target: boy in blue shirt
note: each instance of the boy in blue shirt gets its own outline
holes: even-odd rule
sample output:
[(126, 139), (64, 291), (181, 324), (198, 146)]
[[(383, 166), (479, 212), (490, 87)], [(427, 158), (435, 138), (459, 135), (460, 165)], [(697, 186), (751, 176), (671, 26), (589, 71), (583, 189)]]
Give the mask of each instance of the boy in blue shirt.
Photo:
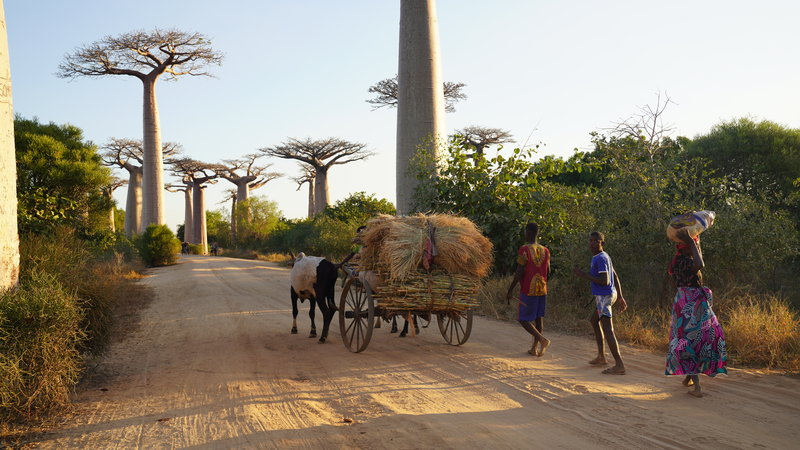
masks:
[(603, 371), (604, 374), (612, 374), (621, 375), (625, 374), (625, 368), (619, 352), (618, 343), (614, 333), (612, 321), (612, 305), (619, 299), (620, 311), (624, 311), (628, 306), (622, 294), (622, 290), (619, 278), (613, 267), (610, 256), (604, 251), (604, 235), (597, 231), (590, 233), (589, 247), (593, 254), (589, 274), (575, 267), (574, 272), (576, 276), (589, 280), (596, 307), (590, 320), (594, 330), (598, 351), (598, 356), (588, 363), (594, 365), (606, 365), (604, 350), (604, 335), (616, 365)]

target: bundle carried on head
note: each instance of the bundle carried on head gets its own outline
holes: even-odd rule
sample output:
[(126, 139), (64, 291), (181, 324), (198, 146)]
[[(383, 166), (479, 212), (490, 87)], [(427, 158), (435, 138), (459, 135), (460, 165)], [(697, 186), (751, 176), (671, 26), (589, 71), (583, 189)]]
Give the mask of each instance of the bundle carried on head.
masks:
[(468, 218), (441, 214), (427, 215), (420, 214), (412, 216), (400, 217), (382, 215), (369, 222), (362, 236), (364, 247), (359, 265), (361, 270), (374, 271), (384, 282), (372, 290), (382, 306), (391, 309), (420, 310), (463, 310), (477, 304), (475, 297), (481, 279), (488, 275), (492, 262), (492, 244)]

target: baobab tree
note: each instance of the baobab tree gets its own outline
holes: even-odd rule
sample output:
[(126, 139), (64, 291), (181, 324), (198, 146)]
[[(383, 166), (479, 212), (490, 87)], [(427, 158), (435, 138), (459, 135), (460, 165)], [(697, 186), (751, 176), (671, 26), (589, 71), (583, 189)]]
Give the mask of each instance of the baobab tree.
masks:
[(217, 178), (215, 171), (215, 165), (205, 163), (189, 158), (170, 159), (171, 170), (173, 174), (181, 178), (185, 184), (191, 183), (192, 191), (192, 230), (191, 235), (192, 241), (186, 241), (195, 244), (200, 245), (202, 254), (206, 254), (208, 246), (204, 192), (207, 183), (215, 183)]
[(297, 190), (300, 190), (304, 184), (308, 184), (308, 218), (313, 218), (315, 211), (315, 172), (313, 167), (306, 164), (301, 164), (301, 175), (292, 179), (298, 184)]
[(163, 159), (159, 116), (155, 92), (156, 81), (163, 75), (166, 80), (175, 80), (182, 75), (197, 76), (210, 76), (206, 69), (210, 64), (221, 65), (222, 55), (211, 48), (210, 42), (204, 35), (176, 30), (162, 30), (157, 28), (151, 31), (133, 31), (116, 37), (108, 36), (91, 44), (81, 47), (66, 55), (57, 72), (58, 77), (73, 79), (86, 76), (126, 75), (138, 78), (143, 84), (143, 146), (144, 150), (142, 190), (143, 194), (143, 228), (152, 223), (163, 224)]
[[(266, 172), (273, 164), (257, 164), (257, 161), (265, 155), (262, 153), (252, 153), (238, 159), (224, 160), (222, 164), (215, 166), (214, 169), (219, 178), (224, 178), (237, 186), (236, 195), (234, 198), (234, 207), (231, 211), (232, 241), (236, 240), (236, 215), (235, 202), (246, 203), (250, 196), (250, 191), (263, 186), (270, 181), (282, 176), (284, 174), (277, 172)], [(249, 215), (248, 210), (245, 215), (245, 221)]]
[(330, 138), (319, 140), (312, 140), (308, 138), (301, 140), (291, 138), (277, 146), (259, 149), (270, 156), (286, 159), (298, 160), (314, 169), (315, 207), (315, 214), (321, 213), (330, 202), (328, 187), (328, 171), (335, 165), (340, 165), (362, 160), (372, 156), (372, 152), (367, 151), (365, 144), (351, 142), (335, 138)]
[(2, 0), (0, 0), (0, 294), (17, 285), (19, 273), (19, 240), (17, 222), (16, 159), (14, 141), (14, 130), (11, 85), (11, 76), (8, 55), (8, 46), (6, 25)]
[[(368, 92), (376, 94), (374, 98), (368, 99), (365, 101), (373, 106), (373, 110), (385, 107), (393, 108), (397, 107), (398, 99), (398, 78), (396, 74), (395, 77), (382, 80), (373, 85), (368, 88)], [(467, 95), (462, 92), (462, 88), (466, 86), (464, 83), (443, 82), (443, 92), (445, 103), (445, 111), (449, 113), (455, 112), (455, 103), (466, 99)]]
[(414, 194), (419, 181), (409, 170), (412, 161), (416, 159), (418, 147), (430, 143), (430, 159), (423, 169), (435, 175), (439, 149), (441, 140), (445, 138), (445, 113), (443, 86), (441, 79), (440, 56), (437, 18), (435, 0), (401, 0), (397, 97), (396, 180), (397, 202), (397, 214), (406, 214), (412, 211)]
[(187, 176), (182, 179), (182, 184), (170, 184), (164, 187), (165, 189), (171, 192), (183, 192), (185, 200), (184, 231), (183, 242), (193, 242), (194, 221), (193, 210), (193, 184)]
[[(129, 172), (128, 189), (126, 200), (124, 232), (129, 236), (142, 233), (144, 229), (142, 213), (142, 187), (144, 152), (143, 145), (141, 140), (111, 138), (103, 147), (104, 152), (101, 156), (106, 165), (119, 167)], [(174, 157), (183, 150), (179, 144), (171, 142), (165, 142), (162, 147), (162, 158)]]
[(120, 187), (128, 183), (128, 181), (119, 178), (115, 176), (112, 176), (108, 183), (100, 188), (105, 201), (109, 204), (109, 217), (108, 217), (110, 229), (112, 233), (116, 233), (115, 220), (115, 207), (113, 199), (113, 192)]
[(248, 200), (250, 196), (250, 191), (263, 186), (270, 181), (271, 181), (284, 175), (278, 172), (266, 172), (273, 164), (257, 164), (257, 160), (265, 156), (263, 153), (256, 153), (246, 155), (239, 159), (224, 160), (222, 164), (215, 166), (214, 169), (218, 176), (227, 180), (237, 186), (237, 202), (244, 202)]
[(475, 158), (483, 158), (485, 148), (491, 145), (496, 145), (513, 142), (513, 137), (509, 131), (498, 128), (492, 128), (476, 126), (469, 126), (455, 131), (455, 135), (461, 136), (465, 144), (476, 150), (472, 157)]

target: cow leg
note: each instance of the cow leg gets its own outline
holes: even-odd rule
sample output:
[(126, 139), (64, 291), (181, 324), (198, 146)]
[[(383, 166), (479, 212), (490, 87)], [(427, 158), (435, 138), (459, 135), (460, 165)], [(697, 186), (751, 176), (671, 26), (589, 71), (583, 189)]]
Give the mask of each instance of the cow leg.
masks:
[(390, 332), (391, 333), (397, 333), (398, 331), (397, 320), (396, 316), (393, 315), (392, 318), (392, 326)]
[(311, 297), (309, 300), (310, 305), (309, 316), (311, 323), (311, 329), (310, 333), (308, 337), (312, 338), (317, 336), (317, 332), (315, 322), (315, 311), (317, 302), (315, 297)]
[(419, 328), (418, 320), (416, 315), (413, 315), (413, 323), (415, 331), (415, 335), (418, 335), (420, 331), (420, 326)]
[(407, 335), (409, 328), (409, 324), (408, 320), (404, 319), (404, 325), (399, 337), (404, 337)]
[(291, 296), (292, 306), (293, 322), (291, 330), (291, 334), (297, 334), (298, 330), (297, 329), (296, 318), (298, 314), (298, 308), (297, 304), (298, 296), (293, 287), (291, 287)]
[(333, 283), (327, 283), (329, 284), (328, 288), (324, 291), (320, 289), (319, 285), (315, 285), (315, 291), (321, 300), (317, 303), (323, 316), (323, 327), (319, 342), (321, 344), (325, 342), (328, 334), (330, 324), (334, 315), (337, 310), (335, 306), (335, 296), (334, 292), (335, 286)]

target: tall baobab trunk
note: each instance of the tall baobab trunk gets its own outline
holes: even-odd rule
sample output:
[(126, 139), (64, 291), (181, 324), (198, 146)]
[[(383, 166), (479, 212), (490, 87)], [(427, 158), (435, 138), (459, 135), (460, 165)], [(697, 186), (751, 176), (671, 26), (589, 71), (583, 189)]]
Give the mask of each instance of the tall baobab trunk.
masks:
[(143, 230), (142, 225), (142, 185), (143, 171), (141, 167), (137, 167), (129, 164), (126, 168), (129, 172), (129, 177), (128, 190), (126, 200), (125, 221), (124, 226), (126, 235), (131, 236), (134, 234), (142, 234)]
[(306, 182), (309, 184), (308, 213), (308, 218), (313, 218), (315, 214), (315, 185), (313, 177)]
[(156, 78), (146, 78), (142, 79), (144, 92), (143, 101), (143, 122), (144, 127), (143, 146), (144, 153), (143, 164), (143, 227), (153, 224), (163, 224), (163, 191), (164, 187), (163, 178), (163, 159), (159, 119), (155, 88)]
[(249, 181), (245, 182), (237, 183), (237, 188), (236, 201), (242, 202), (246, 202), (249, 198), (250, 189), (249, 186)]
[(438, 28), (435, 0), (401, 0), (398, 81), (397, 138), (396, 162), (397, 210), (398, 214), (409, 214), (413, 205), (413, 195), (418, 183), (413, 174), (409, 173), (410, 164), (416, 154), (418, 146), (430, 144), (433, 159), (429, 168), (433, 176), (435, 172), (435, 164), (441, 139), (445, 138), (445, 105), (441, 73)]
[(231, 242), (235, 244), (237, 240), (237, 222), (236, 218), (237, 198), (238, 194), (234, 194), (231, 198), (232, 202), (230, 221), (231, 221)]
[(315, 194), (314, 203), (314, 211), (315, 215), (323, 212), (330, 202), (330, 198), (328, 189), (327, 174), (327, 168), (323, 167), (319, 167), (315, 169), (314, 190)]
[(193, 185), (193, 236), (192, 234), (193, 243), (201, 246), (201, 254), (207, 254), (207, 235), (206, 218), (204, 202), (204, 187), (198, 183)]
[(6, 25), (2, 0), (0, 0), (0, 293), (16, 286), (19, 274), (19, 241), (17, 223), (16, 164), (15, 157), (11, 79), (8, 54), (8, 46)]
[(184, 232), (184, 236), (183, 241), (189, 243), (193, 243), (194, 237), (194, 215), (193, 211), (194, 207), (193, 202), (193, 184), (187, 184), (184, 192), (185, 196)]

